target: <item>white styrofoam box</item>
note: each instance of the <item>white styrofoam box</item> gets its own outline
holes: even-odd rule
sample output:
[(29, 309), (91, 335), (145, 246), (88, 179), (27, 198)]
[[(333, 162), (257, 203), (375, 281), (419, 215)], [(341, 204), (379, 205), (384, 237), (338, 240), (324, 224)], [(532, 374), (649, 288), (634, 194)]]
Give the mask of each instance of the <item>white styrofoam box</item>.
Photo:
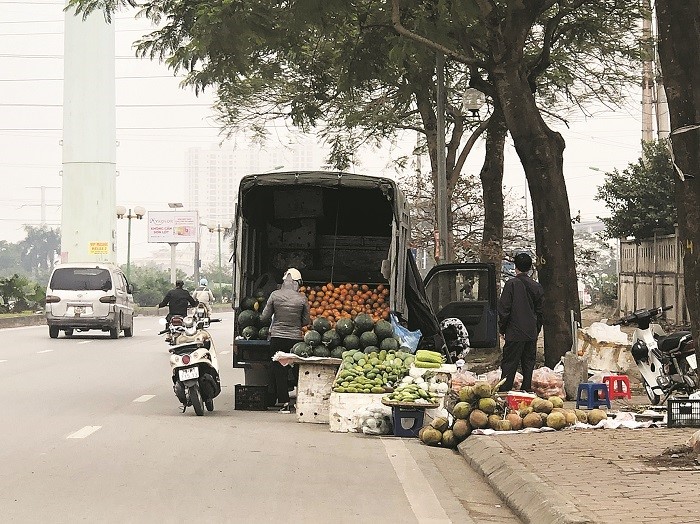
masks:
[(332, 392), (330, 396), (329, 408), (329, 423), (331, 432), (358, 432), (360, 429), (357, 420), (357, 414), (365, 408), (377, 405), (381, 405), (381, 399), (386, 394), (356, 393), (340, 393)]
[(339, 365), (333, 365), (313, 363), (298, 363), (299, 369), (299, 377), (297, 389), (296, 411), (298, 422), (304, 422), (329, 424), (330, 398), (332, 391), (332, 387)]

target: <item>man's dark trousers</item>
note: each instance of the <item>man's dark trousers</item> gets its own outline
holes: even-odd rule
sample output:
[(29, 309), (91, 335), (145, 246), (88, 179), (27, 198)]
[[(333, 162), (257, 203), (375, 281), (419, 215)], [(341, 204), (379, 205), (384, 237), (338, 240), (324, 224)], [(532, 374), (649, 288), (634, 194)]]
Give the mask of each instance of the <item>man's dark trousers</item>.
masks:
[(503, 353), (501, 365), (501, 376), (507, 379), (498, 390), (503, 391), (511, 391), (516, 373), (519, 365), (522, 371), (523, 379), (521, 391), (532, 391), (532, 386), (531, 382), (534, 368), (536, 361), (536, 341), (506, 341), (503, 348)]

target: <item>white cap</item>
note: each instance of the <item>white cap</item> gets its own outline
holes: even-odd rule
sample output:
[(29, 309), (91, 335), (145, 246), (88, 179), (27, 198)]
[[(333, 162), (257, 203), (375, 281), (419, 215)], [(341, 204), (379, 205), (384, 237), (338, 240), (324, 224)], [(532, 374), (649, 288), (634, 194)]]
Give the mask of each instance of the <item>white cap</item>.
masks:
[(292, 279), (296, 281), (300, 281), (302, 280), (302, 276), (300, 272), (300, 271), (295, 268), (289, 268), (285, 273), (283, 276), (283, 280), (284, 279), (289, 275)]

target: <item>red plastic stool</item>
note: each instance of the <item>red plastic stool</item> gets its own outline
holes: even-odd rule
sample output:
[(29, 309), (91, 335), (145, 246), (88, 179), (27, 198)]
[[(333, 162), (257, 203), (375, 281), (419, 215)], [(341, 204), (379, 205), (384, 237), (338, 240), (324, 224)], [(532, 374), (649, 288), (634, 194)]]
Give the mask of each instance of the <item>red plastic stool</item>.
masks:
[(627, 375), (620, 375), (615, 374), (611, 375), (607, 375), (603, 377), (603, 381), (608, 387), (610, 401), (619, 398), (626, 398), (631, 399), (631, 389), (629, 380)]

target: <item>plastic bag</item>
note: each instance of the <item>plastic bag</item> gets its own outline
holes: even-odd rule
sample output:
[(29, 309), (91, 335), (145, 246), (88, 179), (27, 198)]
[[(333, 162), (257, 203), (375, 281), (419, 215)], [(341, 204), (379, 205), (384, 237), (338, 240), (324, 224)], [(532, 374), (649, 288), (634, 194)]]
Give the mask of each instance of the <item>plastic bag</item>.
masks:
[(532, 389), (539, 397), (547, 398), (550, 396), (558, 396), (566, 400), (566, 393), (564, 387), (563, 377), (561, 373), (558, 373), (547, 367), (542, 367), (533, 371), (532, 382)]
[(465, 386), (472, 386), (477, 380), (477, 375), (465, 369), (460, 369), (458, 372), (453, 374), (451, 382), (451, 387), (453, 391), (458, 392)]
[(415, 353), (417, 349), (422, 334), (420, 330), (410, 331), (399, 323), (395, 315), (391, 314), (390, 317), (390, 321), (396, 335), (400, 338), (400, 346), (409, 348), (411, 353)]
[(382, 405), (378, 405), (362, 409), (357, 415), (357, 422), (356, 426), (363, 434), (370, 435), (386, 435), (392, 433), (393, 429), (391, 424), (392, 412), (390, 407)]

